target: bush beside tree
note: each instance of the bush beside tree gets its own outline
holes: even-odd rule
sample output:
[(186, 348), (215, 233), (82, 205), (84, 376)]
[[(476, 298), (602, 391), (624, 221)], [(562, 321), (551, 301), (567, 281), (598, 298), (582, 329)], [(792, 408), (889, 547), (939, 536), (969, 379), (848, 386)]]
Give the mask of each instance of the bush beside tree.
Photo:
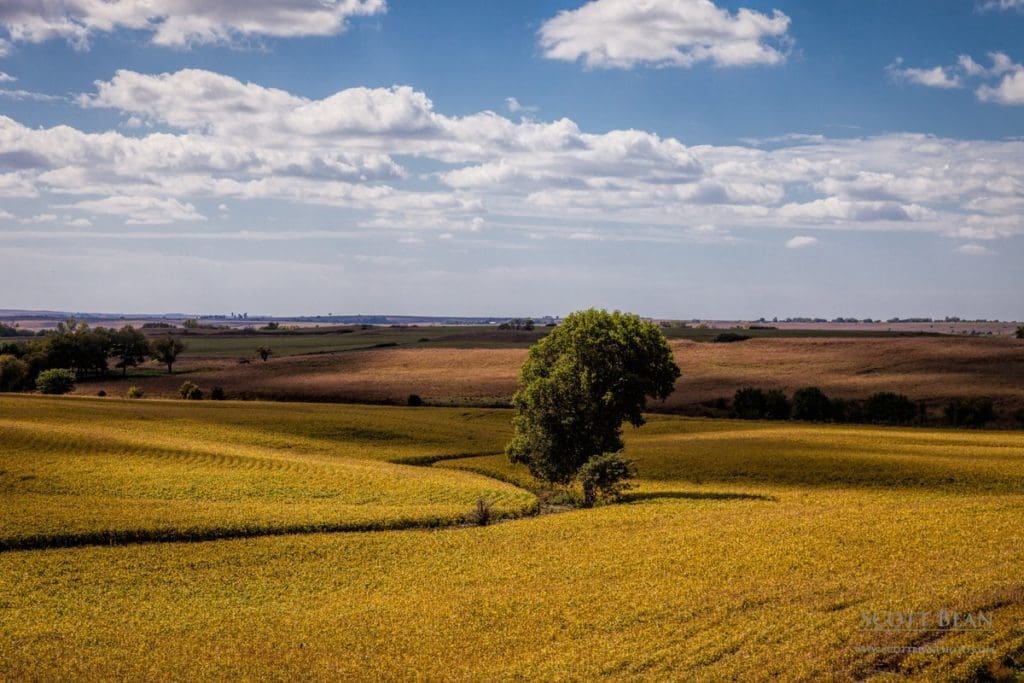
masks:
[(36, 387), (42, 394), (51, 394), (55, 395), (66, 394), (74, 389), (75, 379), (75, 373), (69, 369), (63, 368), (56, 368), (42, 371), (36, 379)]

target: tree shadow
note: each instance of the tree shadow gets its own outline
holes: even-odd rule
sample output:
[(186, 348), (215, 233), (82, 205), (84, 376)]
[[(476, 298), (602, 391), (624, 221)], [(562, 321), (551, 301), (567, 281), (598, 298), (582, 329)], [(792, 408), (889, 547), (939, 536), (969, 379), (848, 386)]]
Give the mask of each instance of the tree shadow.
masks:
[(650, 491), (646, 492), (623, 493), (619, 498), (621, 502), (635, 502), (648, 500), (665, 499), (712, 500), (759, 500), (777, 502), (778, 498), (774, 496), (760, 494), (715, 492), (681, 491)]

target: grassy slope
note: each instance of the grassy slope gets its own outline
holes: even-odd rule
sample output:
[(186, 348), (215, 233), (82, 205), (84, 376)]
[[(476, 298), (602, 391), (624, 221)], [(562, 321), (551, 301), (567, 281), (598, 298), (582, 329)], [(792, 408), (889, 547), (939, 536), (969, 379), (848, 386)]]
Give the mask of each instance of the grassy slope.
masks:
[(531, 495), (481, 477), (450, 477), (441, 470), (387, 463), (497, 450), (494, 415), (471, 411), (439, 415), (435, 409), (385, 411), (371, 406), (342, 411), (326, 406), (296, 406), (286, 412), (270, 404), (196, 403), (155, 401), (65, 400), (21, 397), (0, 399), (0, 427), (5, 447), (0, 454), (0, 486), (5, 504), (0, 509), (0, 548), (76, 544), (118, 539), (207, 538), (316, 529), (376, 528), (443, 523), (467, 515), (479, 496), (495, 502), (496, 510), (507, 515), (531, 504)]
[[(929, 679), (963, 679), (1024, 646), (1024, 526), (1024, 434), (814, 427), (655, 417), (645, 429), (628, 433), (628, 453), (639, 461), (640, 483), (631, 503), (528, 519), (486, 528), (272, 537), (190, 544), (0, 552), (0, 678), (337, 678), (588, 679), (599, 675), (652, 679), (864, 678), (874, 673), (901, 673)], [(176, 427), (213, 431), (255, 428), (261, 449), (280, 439), (315, 444), (370, 420), (386, 433), (422, 434), (427, 444), (400, 446), (403, 456), (492, 447), (507, 434), (503, 414), (485, 411), (418, 411), (289, 405), (201, 408), (154, 402), (147, 434), (170, 440)], [(994, 615), (992, 630), (924, 634), (863, 632), (862, 610), (987, 610)], [(941, 655), (883, 655), (856, 648), (913, 644), (970, 649)], [(477, 458), (437, 465), (497, 468), (504, 476), (524, 476), (495, 458)], [(3, 405), (7, 419), (14, 403), (56, 425), (57, 411), (45, 416), (38, 403), (19, 399)], [(97, 418), (120, 404), (64, 400), (53, 405), (87, 406)], [(375, 464), (390, 449), (365, 435), (367, 464)], [(431, 440), (448, 438), (453, 446), (441, 449)], [(342, 416), (332, 423), (320, 409)]]

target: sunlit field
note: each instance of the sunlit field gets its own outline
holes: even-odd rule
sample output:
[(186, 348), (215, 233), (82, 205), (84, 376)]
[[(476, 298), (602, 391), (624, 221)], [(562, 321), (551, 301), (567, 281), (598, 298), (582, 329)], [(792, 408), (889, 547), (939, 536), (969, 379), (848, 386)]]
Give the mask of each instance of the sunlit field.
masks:
[[(627, 453), (639, 466), (637, 485), (621, 503), (522, 517), (485, 527), (465, 526), (474, 502), (482, 496), (508, 517), (534, 511), (536, 482), (498, 454), (509, 432), (507, 411), (17, 397), (0, 400), (3, 543), (0, 565), (0, 678), (12, 680), (83, 678), (373, 678), (582, 680), (600, 675), (622, 679), (866, 679), (981, 680), (1020, 672), (1024, 632), (1024, 433), (916, 430), (703, 420), (656, 416), (642, 430), (627, 430)], [(867, 629), (864, 614), (942, 610), (987, 614), (985, 628), (912, 632)], [(210, 541), (132, 542), (225, 537)], [(318, 534), (317, 529), (370, 529)], [(902, 645), (927, 649), (905, 654)]]

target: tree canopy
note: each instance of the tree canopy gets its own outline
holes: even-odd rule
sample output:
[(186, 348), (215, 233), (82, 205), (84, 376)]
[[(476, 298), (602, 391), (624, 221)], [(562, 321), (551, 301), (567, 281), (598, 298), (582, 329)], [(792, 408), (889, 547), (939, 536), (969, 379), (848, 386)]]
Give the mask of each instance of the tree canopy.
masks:
[(669, 396), (680, 373), (665, 338), (657, 326), (632, 314), (591, 309), (571, 314), (547, 336), (532, 346), (521, 372), (520, 387), (513, 398), (515, 435), (505, 450), (513, 462), (526, 464), (533, 475), (553, 483), (568, 484), (592, 457), (622, 451), (621, 426), (626, 420), (636, 428), (644, 424), (643, 412), (649, 397), (663, 400)]

